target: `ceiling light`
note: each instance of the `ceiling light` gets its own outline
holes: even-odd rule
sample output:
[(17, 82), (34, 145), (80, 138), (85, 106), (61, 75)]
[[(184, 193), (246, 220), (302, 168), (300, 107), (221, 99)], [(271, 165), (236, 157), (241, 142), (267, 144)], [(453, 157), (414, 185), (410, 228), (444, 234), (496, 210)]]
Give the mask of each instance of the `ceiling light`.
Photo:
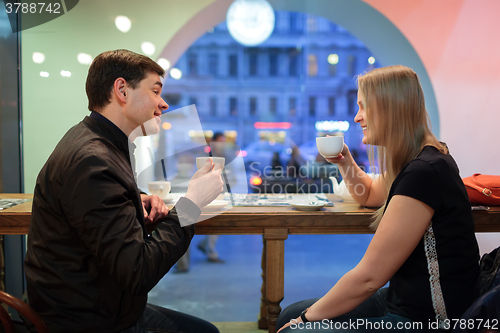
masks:
[(115, 19), (115, 24), (118, 30), (119, 30), (124, 33), (127, 33), (131, 28), (131, 21), (128, 17), (124, 16), (117, 16)]
[(170, 76), (175, 79), (178, 80), (182, 77), (182, 71), (177, 68), (172, 68), (170, 71)]
[(35, 63), (40, 64), (44, 62), (45, 60), (45, 55), (42, 53), (38, 52), (34, 52), (32, 58)]
[(155, 45), (150, 42), (144, 42), (141, 44), (141, 48), (143, 52), (143, 53), (149, 56), (153, 55), (154, 54), (156, 49), (155, 46)]
[(71, 76), (71, 72), (64, 70), (62, 70), (60, 74), (61, 74), (61, 76), (65, 77), (69, 77)]
[(165, 70), (168, 70), (170, 68), (170, 64), (169, 60), (168, 60), (164, 58), (160, 58), (157, 63)]
[(368, 58), (368, 62), (371, 66), (372, 65), (375, 63), (375, 58), (372, 56)]
[(92, 62), (92, 58), (91, 55), (84, 53), (79, 53), (77, 57), (78, 62), (83, 65), (88, 65)]
[(44, 71), (41, 71), (40, 74), (41, 77), (49, 77), (49, 73)]

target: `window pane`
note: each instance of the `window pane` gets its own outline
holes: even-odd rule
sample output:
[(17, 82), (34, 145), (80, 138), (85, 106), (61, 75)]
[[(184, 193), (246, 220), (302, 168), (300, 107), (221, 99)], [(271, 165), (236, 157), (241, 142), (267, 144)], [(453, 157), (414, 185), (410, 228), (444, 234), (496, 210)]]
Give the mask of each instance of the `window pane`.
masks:
[(238, 114), (237, 105), (237, 98), (235, 97), (230, 97), (229, 100), (229, 109), (230, 115), (234, 116)]
[(318, 68), (316, 55), (312, 54), (309, 54), (308, 57), (308, 76), (317, 76)]
[(290, 31), (293, 32), (300, 32), (301, 30), (301, 25), (299, 19), (300, 21), (301, 15), (298, 13), (294, 12), (290, 12), (289, 15), (289, 21)]
[(219, 59), (218, 54), (214, 53), (210, 53), (212, 54), (209, 54), (209, 74), (213, 76), (217, 76), (218, 74), (218, 61)]
[(328, 115), (331, 116), (335, 115), (335, 97), (329, 97), (328, 100)]
[(277, 107), (277, 98), (275, 97), (271, 97), (269, 102), (269, 110), (271, 115), (276, 115)]
[(290, 51), (289, 60), (289, 76), (294, 76), (292, 77), (298, 76), (298, 55), (296, 51), (295, 50), (291, 52)]
[(349, 56), (348, 57), (348, 69), (347, 67), (348, 74), (349, 76), (353, 76), (357, 74), (356, 67), (356, 57), (352, 55), (351, 55)]
[(356, 113), (357, 105), (357, 91), (355, 90), (350, 90), (348, 94), (348, 113), (349, 115), (353, 115)]
[(272, 76), (277, 76), (278, 74), (278, 54), (276, 53), (271, 53), (269, 57), (269, 75)]
[(254, 116), (255, 115), (257, 114), (257, 98), (255, 97), (250, 97), (249, 102), (249, 107), (250, 115)]
[(315, 116), (316, 114), (316, 97), (312, 96), (310, 96), (309, 99), (309, 116)]
[(295, 97), (291, 97), (290, 99), (289, 97), (289, 115), (291, 116), (295, 116), (296, 114), (296, 99)]
[(190, 76), (194, 76), (198, 75), (197, 56), (197, 55), (193, 53), (189, 53), (188, 56), (188, 73)]
[(217, 97), (210, 97), (210, 115), (212, 116), (216, 116), (217, 114)]
[(255, 76), (257, 75), (258, 65), (258, 55), (255, 53), (250, 53), (249, 58), (249, 75), (251, 76)]
[(329, 66), (328, 65), (329, 71), (329, 76), (335, 76), (337, 73), (337, 64), (328, 64)]
[(238, 75), (238, 59), (237, 55), (229, 55), (229, 68), (228, 73), (229, 71), (229, 76), (234, 77)]

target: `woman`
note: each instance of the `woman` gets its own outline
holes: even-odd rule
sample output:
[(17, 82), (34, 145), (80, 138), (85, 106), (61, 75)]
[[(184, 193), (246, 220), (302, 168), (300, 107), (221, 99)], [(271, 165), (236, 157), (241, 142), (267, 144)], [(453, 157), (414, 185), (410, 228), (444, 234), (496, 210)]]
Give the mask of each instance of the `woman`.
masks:
[[(378, 146), (378, 164), (381, 176), (373, 180), (355, 163), (346, 144), (339, 157), (327, 160), (338, 165), (351, 194), (361, 206), (382, 206), (375, 214), (372, 226), (377, 230), (364, 256), (356, 267), (344, 275), (324, 297), (296, 303), (285, 309), (278, 319), (279, 332), (285, 332), (389, 331), (399, 330), (408, 332), (444, 328), (453, 324), (473, 301), (472, 290), (477, 277), (479, 256), (469, 200), (457, 167), (445, 144), (438, 141), (429, 128), (423, 93), (416, 72), (404, 66), (392, 66), (374, 70), (358, 77), (358, 100), (359, 110), (354, 120), (364, 129), (362, 142), (372, 146), (371, 164), (374, 165), (373, 146)], [(390, 287), (382, 288), (389, 280)]]

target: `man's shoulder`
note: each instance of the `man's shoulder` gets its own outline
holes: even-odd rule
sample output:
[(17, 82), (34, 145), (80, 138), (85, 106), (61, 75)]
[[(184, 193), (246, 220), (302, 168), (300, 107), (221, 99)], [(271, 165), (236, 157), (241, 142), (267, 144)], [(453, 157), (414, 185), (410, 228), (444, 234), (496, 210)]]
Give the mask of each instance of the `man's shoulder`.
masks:
[(96, 150), (109, 149), (110, 140), (105, 136), (87, 123), (83, 121), (72, 127), (63, 137), (58, 144), (55, 150), (62, 148), (63, 151), (72, 151), (83, 154), (88, 150)]
[(88, 161), (108, 161), (116, 159), (116, 149), (105, 136), (96, 131), (83, 121), (72, 127), (62, 138), (57, 145), (47, 161), (47, 167), (58, 169), (61, 173), (73, 168), (77, 164)]

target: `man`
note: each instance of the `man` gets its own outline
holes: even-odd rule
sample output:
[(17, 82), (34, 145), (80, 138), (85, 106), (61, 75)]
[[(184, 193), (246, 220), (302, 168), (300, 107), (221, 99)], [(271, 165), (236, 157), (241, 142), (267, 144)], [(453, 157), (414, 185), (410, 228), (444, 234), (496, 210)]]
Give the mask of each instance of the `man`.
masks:
[[(158, 127), (160, 114), (169, 107), (161, 97), (163, 69), (147, 57), (125, 50), (103, 52), (94, 59), (87, 76), (86, 88), (91, 115), (68, 131), (59, 143), (40, 172), (35, 187), (25, 266), (29, 303), (42, 317), (52, 332), (185, 332), (218, 332), (217, 328), (204, 320), (156, 306), (147, 304), (147, 294), (186, 251), (194, 234), (194, 227), (203, 207), (212, 201), (222, 190), (221, 167), (213, 166), (210, 160), (191, 179), (186, 194), (170, 212), (159, 197), (141, 194), (135, 183), (128, 148), (130, 134), (147, 122)], [(145, 226), (155, 229), (149, 236)]]

